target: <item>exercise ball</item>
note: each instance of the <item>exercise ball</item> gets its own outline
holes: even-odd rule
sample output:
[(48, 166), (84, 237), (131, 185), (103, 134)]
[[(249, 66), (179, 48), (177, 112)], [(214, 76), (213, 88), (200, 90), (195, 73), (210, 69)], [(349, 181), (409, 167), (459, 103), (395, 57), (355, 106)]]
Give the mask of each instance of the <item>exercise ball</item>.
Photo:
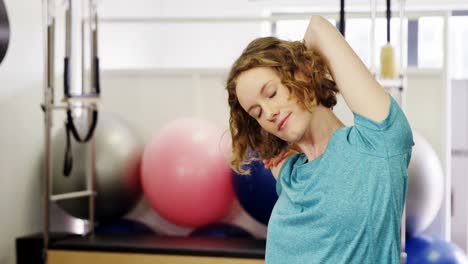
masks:
[(95, 229), (95, 234), (100, 235), (151, 235), (156, 233), (152, 229), (143, 223), (136, 220), (124, 218), (105, 223), (98, 224)]
[(253, 238), (253, 236), (247, 231), (240, 227), (231, 224), (221, 223), (212, 224), (208, 225), (198, 228), (191, 232), (190, 236), (195, 237), (208, 237), (229, 238)]
[(142, 161), (142, 183), (145, 196), (151, 205), (159, 215), (171, 222), (178, 225), (190, 227), (198, 227), (216, 222), (222, 218), (232, 203), (234, 195), (230, 175), (230, 170), (225, 155), (220, 148), (220, 142), (223, 131), (208, 121), (196, 118), (184, 118), (170, 122), (157, 132), (145, 148)]
[(414, 133), (414, 140), (415, 144), (408, 170), (409, 183), (406, 204), (406, 232), (412, 235), (419, 234), (427, 228), (432, 223), (438, 212), (442, 203), (444, 190), (443, 189), (444, 183), (442, 166), (434, 150), (431, 146), (421, 135)]
[(276, 191), (276, 181), (270, 170), (265, 169), (263, 162), (259, 161), (254, 161), (249, 164), (244, 166), (244, 169), (251, 171), (249, 175), (240, 175), (233, 171), (232, 174), (233, 185), (236, 196), (244, 210), (255, 219), (261, 223), (267, 225), (274, 206), (278, 198)]
[[(123, 120), (113, 114), (100, 113), (96, 129), (94, 133), (96, 148), (96, 179), (95, 216), (96, 220), (102, 222), (120, 218), (132, 209), (142, 196), (140, 177), (140, 164), (143, 147), (137, 136)], [(63, 176), (64, 157), (66, 142), (66, 134), (64, 129), (57, 133), (53, 139), (53, 194), (59, 194), (86, 190), (87, 172), (91, 165), (90, 143), (83, 144), (77, 143), (70, 135), (73, 164), (72, 170), (69, 176)], [(75, 198), (57, 201), (58, 205), (72, 216), (83, 219), (88, 219), (88, 197)]]
[(441, 240), (434, 240), (426, 237), (418, 236), (408, 238), (406, 243), (405, 250), (407, 254), (407, 264), (468, 264), (468, 259), (464, 253), (455, 245), (449, 242)]
[(424, 236), (419, 235), (415, 236), (407, 236), (405, 246), (405, 251), (407, 255), (407, 259), (406, 264), (419, 263), (424, 263), (423, 260), (425, 257), (423, 253), (423, 252), (427, 252), (430, 247), (432, 242), (431, 238)]

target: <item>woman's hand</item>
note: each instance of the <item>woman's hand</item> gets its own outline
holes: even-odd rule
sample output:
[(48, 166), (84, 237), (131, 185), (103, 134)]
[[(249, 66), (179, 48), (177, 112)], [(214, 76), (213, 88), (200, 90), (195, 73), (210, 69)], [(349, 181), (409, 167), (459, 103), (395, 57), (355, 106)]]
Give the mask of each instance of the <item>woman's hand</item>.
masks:
[(271, 167), (275, 167), (282, 161), (292, 155), (293, 154), (289, 154), (289, 151), (283, 151), (277, 156), (273, 158), (269, 159), (267, 159), (263, 160), (264, 165), (266, 169), (270, 169)]
[(265, 168), (271, 170), (272, 173), (276, 180), (278, 177), (278, 175), (282, 166), (287, 159), (291, 156), (298, 153), (298, 151), (296, 151), (294, 147), (282, 152), (274, 158), (268, 159), (263, 160), (263, 161)]

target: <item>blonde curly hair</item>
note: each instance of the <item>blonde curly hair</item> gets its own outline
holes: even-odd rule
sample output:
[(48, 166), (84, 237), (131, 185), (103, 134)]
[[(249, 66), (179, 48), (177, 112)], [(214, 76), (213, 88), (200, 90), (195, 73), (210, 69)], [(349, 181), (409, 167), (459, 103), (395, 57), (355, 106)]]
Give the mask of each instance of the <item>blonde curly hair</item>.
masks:
[[(323, 57), (319, 54), (306, 48), (302, 41), (287, 41), (272, 37), (264, 37), (253, 40), (244, 50), (241, 55), (234, 63), (227, 78), (226, 87), (228, 94), (228, 102), (230, 109), (230, 118), (229, 122), (232, 141), (232, 153), (230, 165), (233, 170), (240, 174), (248, 173), (242, 166), (256, 159), (269, 159), (288, 149), (289, 143), (264, 131), (256, 120), (252, 117), (241, 107), (236, 94), (237, 79), (241, 73), (256, 67), (268, 67), (274, 70), (280, 78), (283, 85), (287, 87), (293, 99), (310, 112), (319, 104), (331, 109), (337, 103), (336, 94), (338, 90), (336, 84), (332, 79), (330, 72)], [(306, 76), (305, 80), (297, 78), (298, 74)]]

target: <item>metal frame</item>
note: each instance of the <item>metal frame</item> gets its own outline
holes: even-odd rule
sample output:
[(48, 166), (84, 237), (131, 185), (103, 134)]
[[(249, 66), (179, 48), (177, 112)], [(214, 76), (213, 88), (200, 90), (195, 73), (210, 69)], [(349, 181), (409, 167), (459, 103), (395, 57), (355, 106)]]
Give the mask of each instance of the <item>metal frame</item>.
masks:
[[(52, 182), (53, 176), (53, 165), (52, 146), (53, 144), (51, 136), (53, 124), (53, 111), (58, 110), (63, 111), (80, 108), (97, 110), (96, 102), (99, 102), (99, 95), (92, 98), (69, 97), (64, 99), (62, 104), (56, 104), (54, 96), (55, 84), (55, 18), (55, 11), (54, 0), (42, 0), (42, 10), (44, 51), (44, 72), (43, 95), (43, 103), (40, 105), (44, 113), (45, 151), (44, 161), (45, 165), (43, 180), (44, 185), (43, 200), (43, 257), (44, 263), (47, 263), (47, 250), (50, 244), (50, 208), (49, 203), (57, 201), (82, 197), (89, 197), (90, 234), (93, 234), (94, 230), (95, 214), (95, 198), (96, 192), (95, 188), (96, 174), (96, 159), (95, 140), (94, 136), (90, 139), (91, 163), (90, 171), (87, 175), (86, 189), (81, 191), (52, 195), (53, 186)], [(91, 31), (91, 39), (93, 62), (97, 52), (96, 36), (95, 31)], [(69, 40), (71, 32), (67, 32), (65, 37)], [(70, 54), (71, 51), (66, 46), (66, 53)], [(98, 70), (97, 68), (92, 68), (91, 71)], [(82, 54), (82, 62), (84, 59), (84, 54)], [(67, 25), (71, 22), (66, 20)], [(71, 8), (70, 4), (67, 8)]]
[[(157, 23), (172, 23), (176, 24), (185, 23), (249, 23), (272, 22), (292, 20), (309, 20), (311, 16), (318, 15), (337, 20), (339, 19), (339, 14), (336, 12), (325, 11), (327, 12), (315, 12), (293, 13), (280, 13), (274, 12), (267, 16), (239, 16), (217, 17), (218, 16), (208, 17), (182, 16), (178, 17), (162, 16), (139, 16), (135, 17), (127, 16), (123, 17), (115, 16), (111, 16), (101, 17), (98, 19), (99, 23), (108, 24), (134, 24)], [(440, 16), (444, 13), (440, 11), (408, 11), (404, 13), (405, 18), (411, 19), (423, 16)], [(355, 11), (351, 10), (347, 12), (347, 18), (369, 18), (370, 16), (368, 11)], [(376, 17), (384, 17), (386, 12), (380, 11), (376, 11)], [(399, 11), (392, 11), (392, 17), (397, 17), (401, 15)]]

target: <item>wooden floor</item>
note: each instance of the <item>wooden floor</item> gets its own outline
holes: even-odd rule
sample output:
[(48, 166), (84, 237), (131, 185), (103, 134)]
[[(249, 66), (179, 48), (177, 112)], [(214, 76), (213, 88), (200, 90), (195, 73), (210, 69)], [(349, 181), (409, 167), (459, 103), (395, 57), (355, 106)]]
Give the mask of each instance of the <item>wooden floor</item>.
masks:
[(153, 254), (129, 253), (100, 252), (84, 251), (59, 250), (48, 250), (48, 264), (117, 264), (160, 264), (168, 263), (173, 264), (261, 264), (265, 262), (261, 259), (236, 258), (232, 257), (218, 257), (175, 255)]

